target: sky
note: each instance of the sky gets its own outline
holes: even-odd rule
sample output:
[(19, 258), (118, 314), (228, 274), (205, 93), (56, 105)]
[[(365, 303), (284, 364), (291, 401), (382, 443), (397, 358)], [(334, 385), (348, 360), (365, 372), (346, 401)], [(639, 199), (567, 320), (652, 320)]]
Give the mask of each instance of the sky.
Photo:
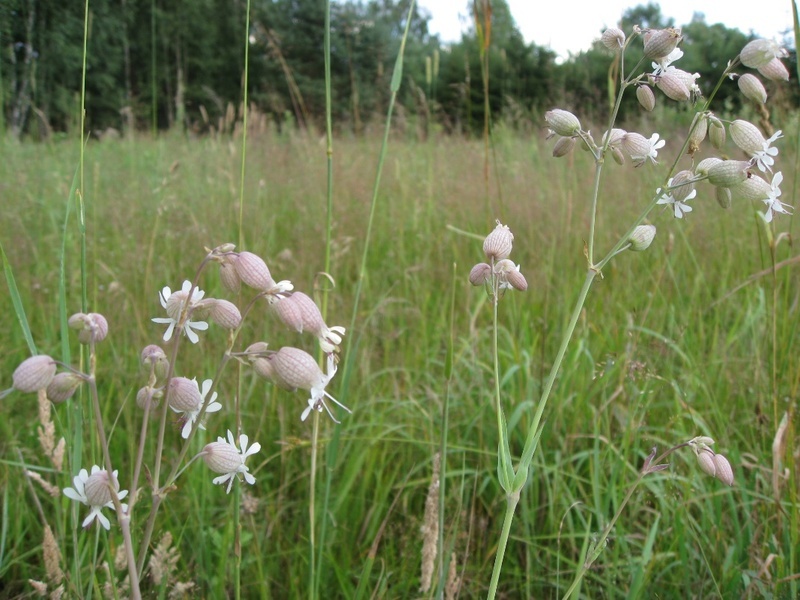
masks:
[[(570, 53), (588, 49), (593, 39), (598, 38), (602, 29), (616, 24), (626, 9), (641, 4), (647, 4), (647, 0), (507, 0), (512, 14), (527, 43), (533, 42), (538, 46), (548, 46), (564, 59)], [(674, 18), (677, 26), (689, 23), (695, 12), (703, 13), (708, 24), (721, 23), (730, 28), (736, 28), (746, 33), (752, 31), (761, 37), (773, 38), (782, 41), (784, 32), (792, 28), (791, 0), (757, 0), (753, 2), (745, 0), (672, 0), (667, 3), (660, 3), (662, 15)], [(446, 42), (459, 40), (462, 29), (466, 30), (470, 24), (468, 0), (417, 0), (419, 6), (430, 13), (429, 30)]]

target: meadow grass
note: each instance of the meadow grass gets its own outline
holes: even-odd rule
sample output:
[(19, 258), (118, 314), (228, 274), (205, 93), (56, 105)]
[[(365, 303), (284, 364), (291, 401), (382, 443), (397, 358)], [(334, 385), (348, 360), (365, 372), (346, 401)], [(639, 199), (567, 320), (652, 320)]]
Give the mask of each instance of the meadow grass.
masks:
[[(730, 489), (700, 472), (691, 453), (672, 455), (670, 470), (644, 479), (582, 587), (587, 597), (723, 597), (769, 594), (796, 596), (798, 534), (792, 423), (780, 463), (780, 486), (773, 490), (773, 438), (784, 411), (792, 411), (799, 375), (796, 356), (798, 290), (794, 266), (740, 285), (772, 264), (757, 207), (739, 202), (724, 212), (702, 184), (693, 214), (680, 222), (658, 211), (656, 242), (645, 253), (626, 253), (611, 263), (591, 292), (545, 415), (547, 422), (513, 528), (499, 590), (506, 597), (559, 597), (569, 585), (587, 547), (609, 521), (653, 445), (666, 448), (698, 435), (710, 435), (733, 465), (737, 483)], [(492, 397), (491, 316), (486, 296), (470, 286), (466, 275), (481, 255), (479, 243), (447, 226), (485, 236), (498, 218), (515, 232), (515, 255), (530, 283), (526, 294), (507, 294), (501, 305), (500, 372), (512, 453), (517, 456), (585, 271), (582, 241), (587, 236), (593, 159), (581, 151), (555, 161), (546, 143), (499, 128), (493, 140), (497, 158), (486, 198), (482, 142), (436, 136), (423, 143), (395, 132), (384, 171), (357, 325), (345, 340), (355, 357), (339, 444), (320, 571), (322, 597), (354, 597), (371, 546), (380, 538), (367, 589), (390, 598), (419, 597), (420, 533), (433, 456), (438, 449), (450, 325), (449, 298), (456, 264), (453, 365), (449, 414), (444, 544), (455, 551), (462, 598), (486, 595), (504, 500), (496, 478), (498, 441)], [(149, 320), (161, 314), (157, 291), (191, 276), (208, 248), (237, 239), (241, 144), (227, 137), (192, 140), (170, 135), (88, 144), (85, 157), (90, 307), (108, 317), (111, 333), (100, 350), (98, 377), (105, 422), (114, 424), (110, 442), (124, 481), (130, 479), (140, 416), (134, 393), (147, 379), (137, 364), (140, 348), (160, 341), (164, 329)], [(304, 397), (283, 392), (245, 372), (241, 407), (249, 435), (264, 447), (250, 466), (258, 484), (242, 492), (259, 499), (254, 513), (243, 510), (242, 597), (286, 598), (308, 596), (309, 425), (298, 420)], [(310, 292), (323, 265), (325, 246), (325, 142), (312, 135), (270, 131), (248, 138), (243, 235), (246, 249), (265, 257), (274, 275)], [(17, 282), (40, 353), (58, 354), (58, 271), (65, 206), (77, 159), (75, 143), (23, 144), (2, 141), (0, 238)], [(61, 488), (71, 484), (68, 475), (49, 473), (38, 449), (36, 404), (30, 395), (14, 394), (3, 400), (1, 481), (4, 494), (0, 562), (0, 594), (10, 598), (28, 591), (27, 579), (42, 579), (41, 519), (33, 509), (17, 453)], [(178, 578), (195, 580), (204, 598), (228, 595), (233, 562), (232, 498), (213, 485), (203, 465), (191, 466), (159, 515), (158, 532), (171, 531), (179, 549)], [(338, 137), (336, 147), (331, 273), (337, 283), (328, 300), (328, 323), (346, 324), (358, 278), (379, 139)], [(598, 247), (609, 248), (661, 184), (655, 171), (610, 165), (602, 192), (607, 199), (598, 219)], [(0, 293), (0, 388), (10, 387), (10, 374), (28, 353), (8, 295)], [(178, 374), (210, 378), (224, 346), (226, 333), (212, 326), (198, 346), (184, 346)], [(245, 324), (241, 341), (267, 340), (274, 349), (299, 338), (263, 311)], [(79, 240), (73, 227), (67, 242), (68, 313), (80, 310)], [(234, 422), (228, 411), (198, 436), (197, 449)], [(63, 513), (70, 501), (37, 492), (47, 515)], [(237, 384), (233, 368), (219, 382), (220, 399), (227, 408)], [(226, 297), (217, 275), (209, 271), (200, 285), (212, 297)], [(795, 197), (795, 174), (784, 167), (786, 197)], [(64, 522), (52, 523), (59, 540), (73, 537)], [(80, 552), (90, 552), (92, 535), (78, 534)], [(794, 256), (786, 243), (777, 247), (776, 261)], [(783, 164), (795, 165), (795, 148), (782, 150)], [(333, 430), (327, 420), (320, 431), (323, 449)], [(122, 541), (113, 527), (104, 553)], [(797, 119), (781, 127), (797, 140)], [(59, 429), (65, 418), (62, 405), (53, 411)], [(166, 453), (178, 451), (177, 434)], [(773, 365), (773, 314), (777, 324)]]

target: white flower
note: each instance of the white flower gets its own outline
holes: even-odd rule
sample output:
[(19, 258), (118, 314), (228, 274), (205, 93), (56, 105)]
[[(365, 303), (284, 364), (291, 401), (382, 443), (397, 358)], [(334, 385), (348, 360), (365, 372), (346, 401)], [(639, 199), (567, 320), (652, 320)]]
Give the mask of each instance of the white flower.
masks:
[(219, 485), (228, 483), (226, 493), (230, 492), (233, 481), (241, 475), (248, 484), (253, 485), (256, 480), (245, 464), (247, 457), (259, 452), (261, 448), (260, 443), (254, 443), (248, 448), (249, 437), (242, 433), (239, 438), (240, 451), (237, 447), (232, 431), (228, 430), (226, 440), (219, 436), (217, 441), (206, 445), (202, 453), (204, 460), (211, 470), (222, 475), (213, 479), (213, 483)]
[(650, 148), (648, 155), (644, 157), (644, 161), (649, 158), (655, 165), (658, 152), (658, 150), (665, 146), (665, 140), (659, 140), (659, 133), (654, 133), (649, 140)]
[[(188, 310), (190, 310), (196, 306), (204, 296), (204, 292), (197, 287), (193, 287), (191, 282), (187, 280), (183, 282), (182, 289), (173, 293), (169, 287), (165, 286), (159, 293), (159, 299), (162, 306), (167, 311), (168, 317), (164, 318), (152, 318), (153, 322), (169, 325), (163, 337), (163, 341), (170, 341), (175, 328), (178, 324), (187, 298), (189, 298)], [(197, 343), (200, 339), (194, 330), (203, 331), (208, 330), (208, 323), (204, 321), (192, 321), (187, 318), (186, 322), (182, 325), (182, 329), (192, 343)]]
[[(689, 200), (692, 199), (696, 196), (697, 191), (693, 189), (686, 197), (681, 200), (677, 200), (669, 191), (666, 192), (658, 199), (657, 204), (666, 205), (673, 205), (674, 215), (677, 218), (682, 218), (684, 214), (692, 212), (692, 207), (685, 203)], [(673, 179), (668, 180), (668, 186), (672, 186)], [(657, 194), (661, 192), (661, 187), (656, 190)]]
[(308, 405), (301, 415), (301, 421), (305, 421), (312, 410), (316, 410), (321, 413), (324, 408), (334, 422), (338, 423), (325, 402), (325, 396), (348, 412), (352, 412), (347, 407), (343, 405), (331, 395), (325, 391), (327, 385), (337, 372), (337, 369), (334, 355), (331, 353), (327, 355), (327, 374), (323, 374), (320, 370), (315, 383), (310, 386), (310, 390), (311, 396), (308, 401)]
[(670, 64), (682, 58), (684, 54), (682, 50), (676, 47), (666, 56), (659, 59), (651, 64), (654, 70), (652, 75), (657, 75), (667, 69)]
[[(206, 401), (206, 397), (211, 388), (213, 381), (209, 379), (204, 380), (200, 389), (195, 378), (191, 381), (198, 387), (202, 401), (195, 410), (183, 410), (177, 409), (171, 405), (172, 410), (177, 413), (183, 413), (185, 421), (181, 432), (182, 439), (187, 439), (191, 431), (193, 424), (197, 420)], [(221, 403), (215, 401), (217, 397), (217, 392), (213, 392), (208, 405), (205, 410), (206, 414), (220, 411), (222, 407)], [(204, 424), (200, 423), (197, 428), (205, 430)]]
[(771, 168), (774, 163), (774, 157), (778, 155), (779, 151), (778, 148), (770, 147), (772, 143), (778, 139), (783, 137), (781, 129), (779, 130), (772, 136), (763, 142), (762, 150), (755, 152), (752, 157), (759, 169), (763, 172), (772, 170)]
[[(107, 517), (101, 512), (104, 507), (114, 509), (114, 505), (111, 499), (110, 485), (114, 486), (116, 491), (119, 487), (116, 469), (110, 479), (106, 470), (94, 465), (91, 469), (91, 475), (85, 469), (81, 469), (78, 475), (73, 478), (74, 488), (66, 488), (62, 491), (67, 497), (90, 507), (91, 509), (89, 514), (82, 523), (82, 527), (87, 528), (96, 518), (106, 530), (110, 530), (110, 523)], [(116, 497), (121, 500), (127, 496), (128, 490), (117, 491)], [(120, 505), (125, 513), (128, 508), (127, 504)]]
[(767, 206), (765, 217), (765, 222), (771, 222), (773, 218), (774, 213), (791, 214), (792, 206), (783, 203), (777, 198), (781, 195), (781, 191), (779, 187), (783, 179), (782, 172), (777, 172), (774, 176), (771, 185), (771, 190), (769, 193), (767, 198), (763, 200)]

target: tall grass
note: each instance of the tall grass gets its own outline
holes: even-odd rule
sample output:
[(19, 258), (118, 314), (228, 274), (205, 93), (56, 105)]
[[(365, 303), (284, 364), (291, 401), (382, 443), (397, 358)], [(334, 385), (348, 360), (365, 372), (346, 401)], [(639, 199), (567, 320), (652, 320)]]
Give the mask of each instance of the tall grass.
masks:
[[(532, 475), (521, 499), (499, 591), (531, 597), (558, 596), (567, 589), (586, 545), (606, 525), (649, 450), (708, 431), (724, 439), (738, 482), (731, 493), (677, 457), (667, 477), (644, 482), (584, 585), (590, 597), (731, 595), (793, 592), (798, 530), (791, 422), (778, 461), (778, 490), (773, 490), (773, 436), (771, 376), (771, 312), (777, 316), (778, 404), (788, 409), (797, 391), (797, 289), (792, 265), (729, 293), (771, 264), (752, 206), (737, 203), (726, 213), (709, 200), (700, 200), (685, 224), (659, 215), (659, 242), (645, 254), (624, 257), (606, 269), (581, 318), (554, 394)], [(353, 596), (367, 554), (405, 477), (402, 497), (385, 523), (369, 587), (393, 597), (414, 597), (419, 587), (419, 535), (431, 458), (439, 445), (444, 366), (450, 329), (448, 289), (454, 261), (461, 271), (453, 316), (455, 339), (450, 394), (445, 544), (456, 551), (464, 598), (485, 594), (498, 535), (496, 457), (488, 319), (484, 300), (467, 287), (466, 272), (478, 258), (474, 241), (448, 231), (448, 225), (483, 234), (482, 142), (443, 138), (421, 144), (394, 133), (368, 257), (349, 394), (353, 414), (342, 427), (320, 587), (333, 597)], [(236, 239), (239, 148), (224, 138), (195, 140), (167, 137), (87, 144), (85, 196), (99, 199), (87, 238), (91, 297), (112, 325), (98, 377), (105, 420), (116, 423), (111, 445), (117, 456), (132, 456), (138, 414), (132, 405), (138, 349), (158, 338), (156, 291), (193, 269), (205, 246)], [(510, 222), (514, 224), (516, 259), (526, 266), (529, 292), (505, 298), (499, 358), (512, 453), (518, 453), (585, 265), (580, 239), (589, 219), (590, 158), (578, 152), (565, 162), (552, 162), (543, 143), (499, 131), (494, 139)], [(309, 430), (296, 419), (298, 400), (244, 375), (242, 413), (265, 448), (256, 467), (258, 511), (243, 516), (242, 597), (305, 597), (308, 547), (296, 534), (307, 530)], [(74, 173), (74, 145), (19, 145), (3, 142), (2, 191), (13, 207), (0, 216), (0, 235), (41, 352), (57, 351), (57, 293), (63, 207)], [(317, 141), (298, 134), (269, 132), (248, 144), (244, 237), (275, 271), (309, 289), (324, 257), (325, 221), (317, 209), (326, 178), (324, 169), (308, 169), (309, 159), (320, 154)], [(188, 470), (161, 521), (181, 550), (179, 573), (198, 582), (206, 597), (224, 596), (232, 569), (230, 507), (198, 466)], [(1, 479), (18, 518), (5, 520), (1, 573), (4, 595), (23, 593), (28, 578), (41, 578), (40, 521), (24, 507), (27, 490), (13, 449), (20, 448), (29, 468), (37, 464), (36, 407), (28, 396), (16, 394), (3, 400)], [(337, 139), (331, 268), (338, 281), (328, 312), (341, 320), (353, 303), (376, 160), (376, 139)], [(610, 243), (615, 222), (630, 222), (655, 183), (648, 172), (610, 168), (606, 187), (616, 200), (614, 211), (598, 215)], [(6, 294), (0, 296), (0, 326), (4, 332), (0, 387), (7, 387), (14, 367), (27, 355), (27, 346)], [(189, 347), (182, 368), (206, 371), (212, 364), (204, 352)], [(296, 336), (269, 323), (270, 344), (291, 344)], [(67, 298), (80, 298), (80, 276), (74, 268), (67, 271)], [(223, 344), (224, 333), (212, 329), (201, 343), (209, 348)], [(80, 247), (68, 242), (67, 265), (78, 264)], [(776, 249), (778, 262), (794, 255), (783, 243)], [(212, 277), (204, 286), (211, 296), (222, 290)], [(236, 388), (229, 372), (219, 384), (221, 390)], [(782, 128), (797, 136), (796, 119)]]

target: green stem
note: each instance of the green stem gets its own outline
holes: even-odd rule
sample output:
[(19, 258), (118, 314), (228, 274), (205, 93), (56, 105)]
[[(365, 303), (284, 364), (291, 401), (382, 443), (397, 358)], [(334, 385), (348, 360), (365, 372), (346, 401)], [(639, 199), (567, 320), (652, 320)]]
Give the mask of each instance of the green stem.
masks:
[(496, 593), (505, 552), (516, 507), (519, 501), (520, 495), (519, 491), (506, 495), (507, 505), (500, 540), (498, 544), (493, 571), (487, 598), (492, 599), (495, 597)]

